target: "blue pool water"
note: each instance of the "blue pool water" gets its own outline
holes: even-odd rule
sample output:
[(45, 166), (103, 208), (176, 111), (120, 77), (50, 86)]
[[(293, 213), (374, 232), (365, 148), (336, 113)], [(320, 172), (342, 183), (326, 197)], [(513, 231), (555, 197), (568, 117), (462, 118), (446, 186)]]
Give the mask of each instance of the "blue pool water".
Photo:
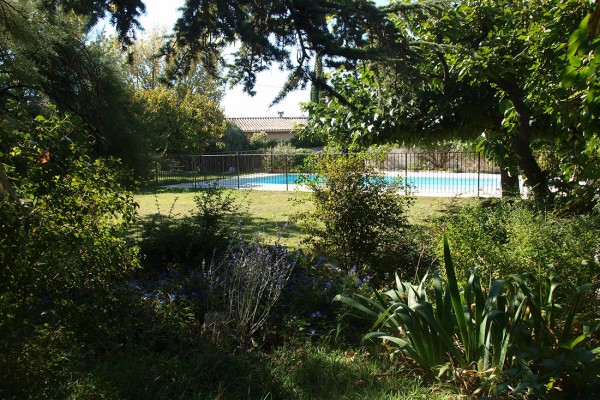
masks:
[[(485, 194), (494, 195), (501, 191), (500, 175), (485, 174), (479, 177), (475, 174), (458, 174), (438, 173), (434, 172), (429, 175), (409, 175), (405, 181), (414, 193), (438, 193), (442, 192), (452, 194), (468, 193), (469, 192), (473, 193), (481, 192)], [(282, 191), (288, 185), (292, 185), (298, 182), (299, 175), (294, 173), (288, 174), (277, 174), (248, 177), (232, 177), (220, 180), (219, 184), (224, 187), (259, 188), (264, 185), (282, 185)], [(391, 180), (395, 177), (389, 176), (385, 178)]]

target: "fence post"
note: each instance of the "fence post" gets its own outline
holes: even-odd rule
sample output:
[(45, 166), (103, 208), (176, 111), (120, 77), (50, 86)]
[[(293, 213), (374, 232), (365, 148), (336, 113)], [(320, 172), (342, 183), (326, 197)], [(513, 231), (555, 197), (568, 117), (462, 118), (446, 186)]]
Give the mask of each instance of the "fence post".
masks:
[(289, 191), (289, 167), (288, 154), (285, 154), (285, 165), (286, 183), (286, 191)]
[(159, 184), (159, 166), (160, 164), (158, 160), (156, 163), (155, 174), (156, 182), (156, 186), (160, 185)]
[(196, 157), (197, 157), (196, 155), (192, 155), (192, 162), (191, 160), (192, 165), (193, 175), (194, 189), (197, 189), (197, 176)]
[(236, 152), (236, 164), (237, 182), (237, 189), (240, 189), (240, 151)]
[(477, 175), (477, 196), (479, 199), (480, 195), (480, 181), (481, 163), (481, 153), (478, 153)]
[(408, 195), (408, 183), (407, 185), (408, 177), (408, 153), (404, 153), (405, 157), (404, 176), (405, 194), (406, 195)]

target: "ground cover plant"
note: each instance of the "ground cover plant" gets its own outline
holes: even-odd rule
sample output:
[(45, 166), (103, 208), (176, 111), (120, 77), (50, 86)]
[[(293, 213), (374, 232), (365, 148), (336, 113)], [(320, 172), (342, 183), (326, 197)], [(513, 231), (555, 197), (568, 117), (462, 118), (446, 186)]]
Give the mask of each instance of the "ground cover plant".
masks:
[(419, 376), (407, 374), (400, 366), (387, 360), (387, 355), (379, 356), (357, 349), (353, 351), (344, 351), (324, 345), (301, 341), (281, 347), (267, 354), (253, 353), (235, 353), (216, 347), (212, 342), (198, 341), (186, 349), (186, 354), (175, 355), (153, 352), (143, 347), (127, 349), (121, 353), (81, 369), (75, 379), (58, 392), (64, 397), (76, 399), (100, 398), (115, 399), (155, 398), (160, 399), (176, 398), (189, 399), (262, 399), (285, 400), (340, 399), (411, 400), (415, 399), (432, 400), (457, 400), (462, 398), (450, 390), (431, 386)]

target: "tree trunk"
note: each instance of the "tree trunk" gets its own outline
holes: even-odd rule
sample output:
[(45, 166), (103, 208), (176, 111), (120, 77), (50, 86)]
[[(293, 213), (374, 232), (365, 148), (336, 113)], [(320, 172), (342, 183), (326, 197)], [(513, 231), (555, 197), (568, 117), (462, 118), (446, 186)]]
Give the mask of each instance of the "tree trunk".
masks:
[[(546, 178), (534, 157), (530, 147), (528, 136), (520, 127), (519, 130), (512, 140), (512, 147), (517, 157), (517, 161), (525, 176), (526, 177), (528, 186), (532, 188), (535, 197), (541, 200), (550, 200), (550, 192)], [(521, 120), (522, 116), (519, 116), (519, 120)]]
[(512, 138), (512, 151), (515, 153), (517, 162), (526, 177), (528, 186), (532, 188), (535, 197), (540, 200), (545, 201), (551, 201), (551, 193), (549, 189), (548, 182), (535, 158), (531, 149), (530, 136), (530, 120), (531, 114), (529, 109), (523, 100), (522, 94), (513, 81), (509, 81), (504, 79), (495, 79), (494, 81), (508, 96), (515, 108), (518, 118), (518, 129)]
[(520, 192), (518, 175), (517, 171), (511, 171), (511, 168), (500, 166), (501, 184), (502, 193), (502, 197), (511, 197), (518, 196)]

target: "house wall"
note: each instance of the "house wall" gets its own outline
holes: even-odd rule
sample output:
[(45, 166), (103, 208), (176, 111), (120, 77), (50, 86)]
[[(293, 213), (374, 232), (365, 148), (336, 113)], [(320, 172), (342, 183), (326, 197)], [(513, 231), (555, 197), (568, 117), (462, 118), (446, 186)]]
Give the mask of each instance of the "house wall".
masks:
[[(293, 133), (289, 132), (266, 132), (267, 134), (268, 140), (273, 140), (278, 142), (291, 140), (295, 135)], [(243, 132), (246, 137), (250, 140), (255, 132)]]

